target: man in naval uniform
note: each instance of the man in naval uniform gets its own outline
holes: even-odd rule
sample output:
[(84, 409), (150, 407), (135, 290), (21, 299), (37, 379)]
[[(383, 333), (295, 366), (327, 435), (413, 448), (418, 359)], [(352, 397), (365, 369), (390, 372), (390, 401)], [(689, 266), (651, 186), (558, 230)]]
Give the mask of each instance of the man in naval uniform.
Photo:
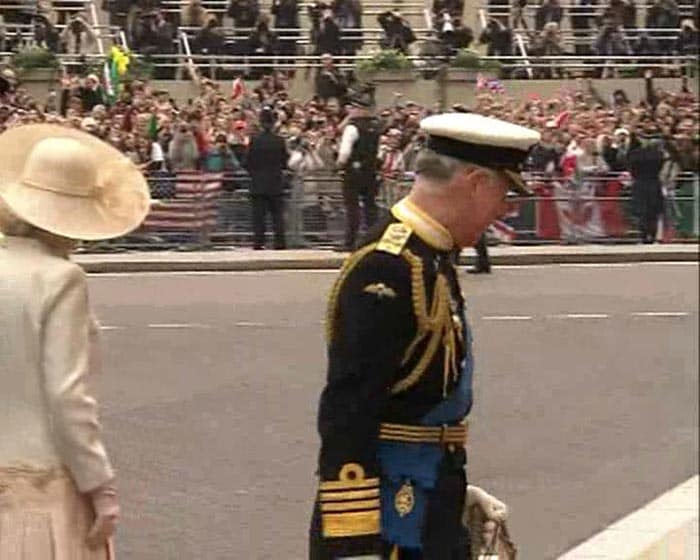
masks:
[(410, 194), (392, 208), (391, 217), (346, 261), (331, 292), (327, 316), (329, 362), (326, 386), (321, 397), (318, 418), (321, 445), (318, 467), (319, 482), (310, 532), (310, 560), (368, 559), (420, 560), (463, 560), (471, 558), (468, 533), (461, 522), (467, 497), (466, 462), (467, 417), (472, 404), (472, 338), (454, 265), (454, 255), (463, 247), (473, 246), (489, 223), (505, 212), (507, 191), (524, 189), (519, 173), (531, 147), (539, 141), (538, 132), (476, 114), (451, 113), (428, 117), (420, 125), (428, 135), (427, 147), (417, 158), (417, 178)]
[(369, 229), (376, 222), (377, 216), (376, 198), (378, 187), (377, 177), (379, 141), (381, 133), (381, 124), (371, 113), (372, 97), (370, 92), (360, 92), (350, 98), (350, 119), (343, 131), (336, 166), (344, 172), (342, 189), (346, 220), (345, 236), (343, 250), (352, 251), (356, 248), (356, 238), (360, 223), (360, 215), (359, 204), (361, 199), (365, 223)]

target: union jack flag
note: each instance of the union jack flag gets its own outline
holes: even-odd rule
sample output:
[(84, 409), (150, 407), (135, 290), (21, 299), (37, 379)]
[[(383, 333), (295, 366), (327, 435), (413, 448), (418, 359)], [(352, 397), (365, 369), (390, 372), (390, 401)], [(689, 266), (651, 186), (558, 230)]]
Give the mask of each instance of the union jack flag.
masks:
[(488, 89), (493, 93), (504, 94), (505, 92), (505, 88), (501, 81), (497, 79), (488, 80), (487, 85)]

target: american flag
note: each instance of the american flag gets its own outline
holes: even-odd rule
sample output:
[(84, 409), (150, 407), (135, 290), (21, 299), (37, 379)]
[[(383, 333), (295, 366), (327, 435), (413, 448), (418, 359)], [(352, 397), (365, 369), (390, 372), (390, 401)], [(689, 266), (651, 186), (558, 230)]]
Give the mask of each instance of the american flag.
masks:
[(218, 201), (222, 191), (222, 183), (223, 175), (218, 173), (204, 173), (193, 171), (178, 173), (175, 179), (173, 196), (166, 198), (153, 198), (151, 205), (151, 209), (142, 226), (144, 231), (166, 233), (193, 233), (215, 227), (217, 223)]

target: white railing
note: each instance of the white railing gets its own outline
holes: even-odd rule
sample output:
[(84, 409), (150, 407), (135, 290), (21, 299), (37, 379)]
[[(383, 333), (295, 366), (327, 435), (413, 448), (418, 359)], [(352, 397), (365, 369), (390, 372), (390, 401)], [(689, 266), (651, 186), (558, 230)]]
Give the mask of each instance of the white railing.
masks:
[[(481, 8), (487, 10), (490, 14), (501, 13), (504, 15), (510, 14), (510, 5), (482, 5)], [(695, 9), (695, 5), (691, 3), (681, 3), (677, 5), (680, 13), (690, 13)], [(572, 3), (560, 3), (560, 7), (566, 12), (573, 9), (578, 10), (582, 8)], [(647, 10), (653, 6), (653, 3), (636, 3), (635, 6), (638, 12), (642, 10)], [(528, 4), (524, 5), (524, 9), (531, 12), (535, 12), (540, 8), (540, 4)], [(605, 9), (606, 5), (600, 4), (598, 10), (592, 9), (591, 13), (599, 14)], [(576, 15), (580, 14), (577, 10)]]
[(119, 31), (119, 43), (121, 47), (125, 50), (129, 50), (127, 37), (125, 32), (122, 28)]
[(485, 9), (479, 9), (478, 12), (479, 21), (482, 29), (486, 28), (488, 24), (488, 19), (487, 14)]
[(515, 36), (516, 44), (521, 54), (522, 60), (529, 78), (532, 79), (533, 77), (533, 71), (523, 39), (522, 35), (520, 33), (516, 33)]
[[(191, 49), (187, 35), (183, 32), (180, 32), (180, 37), (182, 52), (185, 58), (186, 66), (192, 80), (197, 82), (199, 74), (193, 58)], [(179, 58), (180, 55), (174, 55)]]
[(94, 0), (90, 0), (89, 4), (90, 8), (90, 13), (92, 20), (92, 29), (95, 35), (95, 39), (99, 55), (105, 56), (105, 50), (102, 32), (96, 5)]
[[(158, 54), (159, 66), (168, 67), (178, 67), (182, 62), (183, 56), (192, 69), (196, 69), (194, 58), (204, 64), (225, 64), (239, 68), (261, 68), (273, 66), (277, 68), (315, 68), (321, 66), (320, 57), (313, 55), (295, 55), (293, 61), (284, 55), (211, 55), (199, 54), (193, 55), (186, 37), (182, 38), (183, 43), (183, 54)], [(668, 57), (638, 56), (592, 56), (546, 56), (530, 57), (528, 63), (531, 68), (540, 67), (570, 69), (577, 68), (594, 69), (605, 66), (617, 68), (639, 68), (638, 59), (644, 58), (644, 68), (669, 66)], [(509, 56), (486, 56), (481, 58), (485, 61), (497, 61), (507, 68), (527, 67), (521, 54)], [(64, 54), (57, 57), (67, 65), (81, 65), (86, 60), (93, 60), (101, 58), (99, 54)], [(343, 56), (336, 65), (342, 68), (354, 68), (359, 61), (372, 59), (372, 53), (352, 56)], [(675, 56), (676, 63), (691, 63), (697, 59), (693, 56)], [(411, 62), (424, 62), (427, 60), (419, 56), (407, 56)], [(142, 56), (137, 53), (133, 55), (138, 59)]]

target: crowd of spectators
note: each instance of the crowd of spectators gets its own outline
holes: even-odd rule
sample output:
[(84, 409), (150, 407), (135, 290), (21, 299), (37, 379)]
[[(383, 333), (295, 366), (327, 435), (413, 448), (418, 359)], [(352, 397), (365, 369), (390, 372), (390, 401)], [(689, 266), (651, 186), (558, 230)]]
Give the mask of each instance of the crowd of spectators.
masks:
[[(79, 128), (98, 136), (125, 153), (152, 179), (156, 198), (162, 194), (157, 188), (181, 171), (225, 172), (224, 186), (229, 192), (247, 186), (247, 153), (250, 142), (260, 129), (259, 116), (262, 107), (270, 107), (276, 116), (275, 131), (286, 140), (290, 156), (289, 167), (298, 179), (303, 179), (306, 196), (318, 196), (319, 208), (327, 201), (327, 185), (338, 180), (336, 161), (342, 131), (348, 120), (342, 93), (334, 92), (307, 100), (291, 99), (287, 85), (288, 76), (281, 72), (265, 76), (253, 89), (237, 76), (229, 89), (203, 78), (200, 95), (180, 105), (164, 90), (155, 90), (148, 82), (134, 81), (126, 83), (118, 99), (110, 105), (99, 76), (81, 77), (65, 74), (56, 88), (44, 99), (35, 99), (15, 83), (13, 72), (5, 68), (0, 76), (0, 131), (22, 124), (45, 122)], [(652, 76), (648, 73), (646, 99), (633, 105), (622, 89), (607, 100), (597, 93), (590, 82), (580, 80), (572, 90), (563, 90), (551, 98), (530, 97), (521, 100), (483, 87), (470, 110), (538, 129), (542, 134), (542, 142), (533, 150), (527, 170), (543, 180), (567, 179), (578, 173), (605, 175), (634, 172), (634, 151), (652, 137), (664, 154), (663, 187), (672, 192), (680, 172), (697, 172), (699, 161), (699, 103), (685, 83), (679, 91), (661, 91), (654, 87)], [(424, 106), (395, 94), (393, 103), (376, 109), (382, 132), (377, 167), (381, 180), (381, 196), (389, 203), (404, 195), (415, 167), (416, 156), (426, 141), (418, 126), (422, 118), (444, 109)], [(327, 61), (329, 75), (333, 74), (332, 59)], [(461, 105), (451, 110), (466, 110)], [(334, 82), (328, 77), (326, 87)]]
[(97, 34), (86, 13), (82, 2), (64, 3), (61, 10), (54, 10), (49, 0), (40, 0), (27, 5), (27, 9), (0, 9), (0, 52), (15, 52), (24, 44), (27, 33), (31, 36), (33, 43), (57, 53), (97, 53)]
[[(148, 83), (137, 81), (127, 84), (118, 100), (110, 106), (98, 75), (83, 77), (64, 75), (57, 89), (45, 99), (33, 99), (24, 89), (15, 87), (12, 72), (6, 69), (0, 79), (2, 99), (0, 129), (28, 122), (59, 122), (88, 130), (122, 150), (146, 171), (160, 172), (186, 169), (233, 170), (245, 168), (245, 148), (258, 128), (257, 115), (262, 106), (271, 106), (277, 114), (277, 131), (288, 140), (291, 152), (302, 151), (307, 170), (323, 170), (331, 172), (341, 133), (346, 121), (342, 91), (334, 90), (332, 60), (328, 60), (327, 73), (319, 74), (322, 94), (305, 101), (289, 99), (286, 74), (278, 73), (264, 77), (254, 89), (248, 89), (240, 78), (235, 79), (231, 91), (225, 91), (216, 83), (206, 79), (202, 80), (201, 95), (180, 106), (165, 91), (154, 90)], [(624, 158), (612, 155), (610, 148), (624, 149), (614, 131), (626, 130), (625, 141), (633, 143), (640, 135), (654, 135), (664, 140), (669, 155), (681, 170), (696, 170), (698, 163), (698, 101), (686, 87), (677, 92), (656, 91), (649, 74), (646, 99), (637, 105), (630, 104), (624, 91), (618, 90), (611, 99), (604, 99), (582, 81), (574, 90), (563, 92), (555, 98), (519, 100), (483, 89), (471, 110), (539, 129), (543, 135), (542, 145), (533, 153), (531, 168), (537, 172), (559, 167), (565, 154), (595, 146), (603, 164), (613, 171), (624, 171)], [(398, 177), (413, 170), (414, 153), (422, 146), (423, 138), (418, 126), (420, 120), (439, 109), (419, 105), (397, 94), (393, 104), (378, 109), (377, 115), (385, 132), (380, 167), (387, 176)]]
[[(523, 0), (489, 0), (493, 15), (479, 41), (486, 43), (491, 55), (509, 56), (513, 53), (514, 32), (520, 32), (527, 41), (527, 53), (534, 56), (557, 56), (568, 55), (613, 57), (620, 56), (673, 56), (698, 54), (698, 5), (696, 1), (693, 13), (686, 13), (684, 18), (676, 0), (653, 0), (642, 18), (634, 0), (610, 0), (602, 6), (595, 0), (572, 0), (563, 6), (561, 0), (544, 0), (536, 4)], [(560, 77), (559, 73), (546, 68), (535, 71), (540, 78)], [(606, 77), (612, 73), (612, 69), (601, 68), (597, 77)]]

